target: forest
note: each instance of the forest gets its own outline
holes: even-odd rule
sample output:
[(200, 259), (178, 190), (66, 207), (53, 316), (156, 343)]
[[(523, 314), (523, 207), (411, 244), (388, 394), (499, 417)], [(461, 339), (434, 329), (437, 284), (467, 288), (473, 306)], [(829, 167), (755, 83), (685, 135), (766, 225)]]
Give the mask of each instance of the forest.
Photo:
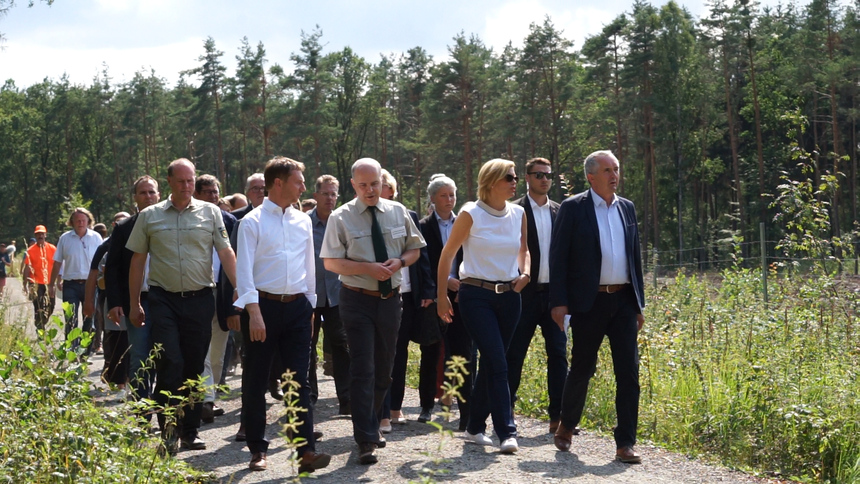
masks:
[[(145, 172), (163, 183), (168, 162), (183, 156), (222, 181), (224, 194), (243, 191), (245, 179), (276, 154), (304, 161), (310, 191), (316, 176), (329, 172), (341, 179), (342, 201), (349, 197), (349, 166), (359, 157), (374, 157), (400, 180), (402, 203), (419, 210), (426, 205), (425, 187), (430, 174), (445, 172), (459, 183), (460, 203), (475, 199), (477, 171), (483, 162), (495, 156), (514, 160), (521, 168), (530, 157), (547, 157), (562, 176), (552, 195), (557, 200), (586, 188), (581, 162), (589, 152), (611, 148), (622, 163), (621, 195), (637, 203), (643, 247), (672, 253), (679, 263), (689, 260), (705, 263), (718, 256), (707, 248), (721, 240), (759, 240), (759, 223), (764, 222), (770, 240), (779, 240), (792, 227), (783, 217), (795, 198), (805, 195), (827, 214), (821, 235), (851, 243), (858, 225), (857, 168), (860, 67), (860, 0), (849, 3), (822, 0), (764, 8), (750, 0), (714, 0), (701, 20), (673, 1), (658, 8), (640, 0), (578, 47), (550, 17), (532, 25), (521, 46), (495, 51), (474, 35), (454, 32), (446, 58), (433, 58), (420, 46), (368, 60), (348, 48), (329, 50), (321, 26), (301, 33), (301, 50), (274, 58), (246, 37), (234, 55), (219, 50), (214, 36), (205, 40), (196, 66), (180, 73), (179, 81), (171, 86), (156, 71), (138, 72), (126, 83), (112, 83), (109, 65), (88, 85), (73, 84), (65, 77), (19, 88), (10, 78), (0, 88), (0, 199), (6, 215), (0, 218), (0, 240), (29, 236), (35, 224), (46, 224), (55, 238), (62, 230), (62, 217), (70, 205), (87, 204), (101, 221), (120, 210), (131, 210), (131, 181)], [(226, 75), (232, 62), (236, 75)]]

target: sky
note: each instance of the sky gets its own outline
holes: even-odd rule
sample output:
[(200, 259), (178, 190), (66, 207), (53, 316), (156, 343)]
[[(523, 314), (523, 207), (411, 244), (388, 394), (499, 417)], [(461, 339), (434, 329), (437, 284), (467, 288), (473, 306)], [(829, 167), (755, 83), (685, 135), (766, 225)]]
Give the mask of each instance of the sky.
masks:
[[(129, 81), (136, 72), (153, 70), (172, 85), (179, 79), (179, 72), (199, 66), (205, 39), (210, 35), (223, 55), (222, 61), (232, 76), (242, 38), (246, 36), (252, 46), (262, 41), (267, 53), (268, 65), (279, 64), (287, 71), (293, 70), (289, 56), (299, 51), (302, 31), (311, 32), (317, 25), (322, 29), (325, 52), (339, 51), (347, 45), (372, 64), (378, 62), (381, 54), (402, 53), (415, 46), (421, 46), (438, 61), (447, 60), (447, 48), (458, 33), (475, 34), (488, 46), (499, 52), (510, 42), (519, 47), (527, 35), (530, 23), (542, 23), (547, 15), (578, 50), (586, 37), (597, 33), (616, 16), (631, 10), (632, 0), (412, 0), (319, 0), (315, 1), (265, 0), (57, 0), (50, 7), (41, 2), (28, 9), (26, 0), (20, 0), (0, 21), (0, 31), (6, 39), (0, 46), (0, 84), (12, 78), (18, 88), (67, 75), (72, 83), (88, 85), (106, 68), (112, 84)], [(704, 0), (679, 0), (698, 19), (707, 12)], [(762, 0), (764, 5), (776, 5), (779, 0)], [(652, 4), (659, 7), (667, 0), (652, 0)]]

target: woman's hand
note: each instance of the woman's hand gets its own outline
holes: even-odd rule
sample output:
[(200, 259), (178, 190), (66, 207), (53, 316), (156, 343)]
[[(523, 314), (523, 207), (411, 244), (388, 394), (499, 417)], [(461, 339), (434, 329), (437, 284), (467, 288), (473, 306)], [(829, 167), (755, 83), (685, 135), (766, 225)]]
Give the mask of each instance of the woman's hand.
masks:
[(451, 323), (453, 316), (453, 310), (452, 305), (448, 297), (446, 296), (443, 298), (437, 298), (437, 313), (438, 317), (447, 323)]
[(513, 281), (514, 285), (513, 290), (518, 293), (522, 291), (530, 281), (530, 276), (526, 274), (521, 274)]

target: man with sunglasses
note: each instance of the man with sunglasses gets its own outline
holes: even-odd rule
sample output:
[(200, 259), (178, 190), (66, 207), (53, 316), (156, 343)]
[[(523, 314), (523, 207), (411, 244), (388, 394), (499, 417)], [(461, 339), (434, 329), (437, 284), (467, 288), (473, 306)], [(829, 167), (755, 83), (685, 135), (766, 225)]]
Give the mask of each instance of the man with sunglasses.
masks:
[(522, 312), (511, 343), (507, 351), (508, 375), (512, 408), (516, 400), (516, 394), (520, 384), (523, 364), (536, 329), (540, 326), (545, 342), (547, 361), (547, 384), (549, 400), (550, 433), (555, 433), (558, 427), (564, 383), (567, 372), (566, 347), (566, 334), (553, 322), (549, 302), (549, 256), (552, 227), (560, 205), (548, 197), (553, 175), (550, 161), (544, 158), (532, 158), (526, 164), (527, 195), (513, 202), (524, 208), (528, 226), (528, 246), (531, 257), (531, 279), (522, 292)]

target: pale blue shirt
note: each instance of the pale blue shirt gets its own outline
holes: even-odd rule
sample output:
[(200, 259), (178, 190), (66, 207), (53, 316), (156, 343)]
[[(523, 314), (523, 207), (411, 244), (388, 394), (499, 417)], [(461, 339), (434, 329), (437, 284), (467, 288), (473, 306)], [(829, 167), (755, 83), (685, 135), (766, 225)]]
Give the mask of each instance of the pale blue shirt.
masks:
[(612, 204), (607, 205), (605, 200), (590, 189), (592, 199), (594, 203), (595, 213), (598, 225), (601, 253), (600, 285), (606, 285), (625, 284), (630, 282), (629, 271), (626, 253), (624, 228), (620, 212), (620, 204), (617, 197), (613, 194)]

